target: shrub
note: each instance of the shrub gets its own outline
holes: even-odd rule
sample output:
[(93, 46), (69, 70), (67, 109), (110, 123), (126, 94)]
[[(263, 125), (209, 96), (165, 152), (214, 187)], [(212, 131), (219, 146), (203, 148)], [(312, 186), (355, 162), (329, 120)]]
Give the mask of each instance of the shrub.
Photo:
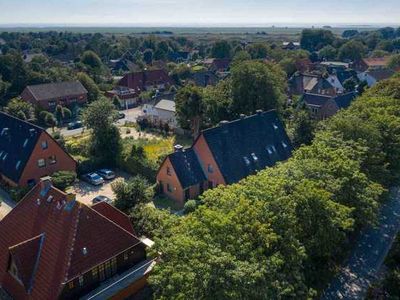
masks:
[(66, 188), (72, 185), (75, 181), (77, 176), (75, 172), (69, 171), (57, 171), (59, 172), (55, 172), (51, 177), (52, 177), (53, 185), (57, 188), (61, 190), (65, 191)]
[(194, 200), (189, 200), (185, 203), (184, 208), (184, 213), (187, 214), (192, 212), (195, 211), (195, 210), (197, 206), (197, 202)]

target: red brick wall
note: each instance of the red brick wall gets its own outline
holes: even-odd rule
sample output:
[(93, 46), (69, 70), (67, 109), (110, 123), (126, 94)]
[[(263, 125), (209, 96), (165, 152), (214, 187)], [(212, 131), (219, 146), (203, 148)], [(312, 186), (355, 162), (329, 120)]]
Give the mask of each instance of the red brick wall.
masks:
[[(213, 182), (213, 188), (220, 184), (224, 185), (226, 184), (221, 172), (213, 156), (202, 133), (193, 146), (194, 149), (197, 155), (205, 173), (208, 180)], [(208, 173), (208, 167), (209, 163), (213, 169), (213, 173)]]
[[(173, 167), (168, 157), (167, 157), (163, 163), (157, 175), (157, 182), (158, 184), (162, 183), (162, 193), (168, 197), (178, 202), (183, 206), (185, 200), (184, 197), (184, 192), (180, 183)], [(167, 191), (167, 184), (170, 184), (172, 187), (172, 192)], [(170, 170), (170, 175), (167, 174), (168, 167)]]
[(36, 105), (37, 103), (35, 99), (28, 88), (25, 88), (21, 94), (21, 98), (25, 101), (33, 104)]
[[(48, 133), (42, 132), (34, 149), (26, 165), (19, 182), (19, 186), (26, 186), (29, 179), (35, 179), (37, 183), (41, 177), (53, 174), (54, 172), (62, 170), (68, 171), (72, 171), (76, 172), (76, 162), (58, 145), (56, 141), (52, 139)], [(46, 162), (46, 166), (42, 168), (38, 167), (38, 160), (43, 158)], [(57, 162), (54, 164), (49, 164), (49, 157), (55, 154)], [(43, 150), (41, 146), (42, 141), (47, 141), (48, 145), (47, 149)]]
[(320, 120), (328, 118), (334, 115), (338, 112), (339, 108), (338, 107), (333, 99), (331, 99), (319, 110), (317, 118), (320, 119)]

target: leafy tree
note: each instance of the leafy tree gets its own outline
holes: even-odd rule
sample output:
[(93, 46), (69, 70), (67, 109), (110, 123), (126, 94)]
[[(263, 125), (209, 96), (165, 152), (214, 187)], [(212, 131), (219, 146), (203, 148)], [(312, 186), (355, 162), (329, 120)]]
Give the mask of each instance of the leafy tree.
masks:
[(66, 120), (70, 119), (72, 115), (71, 111), (67, 108), (64, 107), (60, 105), (57, 105), (56, 108), (55, 113), (55, 117), (59, 126), (63, 123), (64, 120)]
[(86, 73), (81, 72), (77, 74), (77, 78), (82, 84), (86, 89), (88, 92), (88, 101), (91, 102), (95, 101), (95, 100), (99, 99), (100, 93), (100, 91), (97, 85), (96, 84)]
[(92, 130), (92, 133), (90, 143), (90, 155), (100, 164), (104, 164), (112, 166), (116, 164), (116, 161), (121, 149), (121, 137), (118, 128), (113, 123), (117, 118), (117, 113), (112, 103), (107, 99), (102, 98), (102, 99), (92, 102), (83, 112), (82, 119), (86, 127)]
[(308, 110), (304, 109), (300, 109), (294, 114), (292, 128), (293, 128), (292, 141), (294, 147), (299, 147), (302, 145), (308, 145), (312, 142), (314, 135), (315, 123), (312, 119), (310, 114)]
[(103, 66), (101, 60), (97, 54), (93, 51), (89, 51), (91, 50), (84, 52), (81, 57), (81, 62), (88, 67), (93, 70), (100, 70), (102, 67)]
[(59, 189), (65, 191), (66, 188), (72, 185), (75, 181), (77, 176), (75, 172), (69, 171), (60, 171), (56, 172), (51, 175), (54, 186)]
[(188, 85), (179, 90), (176, 96), (176, 112), (178, 119), (178, 121), (183, 128), (189, 128), (192, 130), (193, 138), (196, 138), (199, 134), (202, 124), (204, 116), (204, 107), (203, 94), (201, 89), (193, 85)]
[(233, 56), (232, 64), (239, 63), (244, 61), (251, 60), (251, 56), (247, 51), (243, 51), (243, 50), (235, 53), (234, 58)]
[(6, 105), (5, 95), (6, 95), (10, 86), (10, 83), (6, 82), (2, 80), (1, 75), (0, 76), (0, 106), (2, 106)]
[(393, 55), (390, 59), (389, 64), (388, 62), (388, 67), (392, 69), (399, 69), (400, 67), (400, 54), (395, 54), (397, 55)]
[(44, 119), (46, 126), (51, 127), (54, 133), (54, 128), (57, 124), (57, 120), (56, 119), (52, 113), (48, 113), (45, 115), (45, 119)]
[(319, 59), (324, 60), (332, 60), (336, 58), (337, 54), (337, 49), (330, 45), (328, 45), (319, 50), (318, 55)]
[(287, 75), (288, 78), (292, 76), (297, 70), (296, 64), (296, 60), (293, 58), (288, 58), (290, 57), (282, 59), (279, 63), (279, 64), (283, 71), (284, 70)]
[(208, 86), (204, 89), (203, 93), (205, 108), (205, 113), (207, 121), (210, 125), (214, 125), (218, 124), (221, 120), (231, 120), (235, 118), (231, 111), (232, 101), (231, 88), (232, 84), (230, 79), (226, 79), (221, 81), (215, 86)]
[(6, 107), (5, 106), (5, 111), (9, 114), (24, 120), (30, 120), (34, 118), (34, 109), (32, 104), (23, 100), (18, 98), (13, 98), (15, 99), (10, 100)]
[(114, 95), (112, 99), (112, 102), (116, 110), (120, 110), (121, 108), (121, 103), (119, 97), (116, 95)]
[(352, 38), (358, 35), (360, 33), (356, 30), (346, 30), (342, 33), (342, 37), (345, 38)]
[(284, 72), (276, 65), (253, 61), (247, 61), (240, 64), (234, 65), (231, 70), (232, 108), (232, 113), (237, 116), (242, 113), (247, 114), (252, 114), (259, 109), (264, 110), (277, 109), (281, 108), (284, 100), (284, 96), (286, 77)]
[(300, 43), (302, 48), (307, 50), (311, 52), (313, 51), (317, 51), (328, 45), (332, 44), (334, 40), (334, 37), (331, 31), (322, 29), (304, 29), (301, 34)]
[(123, 211), (127, 212), (135, 206), (139, 204), (143, 204), (149, 202), (152, 198), (152, 191), (148, 182), (144, 177), (138, 175), (131, 178), (127, 181), (122, 180), (118, 180), (112, 183), (112, 189), (115, 195), (115, 206), (119, 209)]
[(266, 44), (264, 43), (257, 43), (250, 45), (247, 49), (248, 52), (251, 56), (251, 58), (256, 59), (263, 59), (267, 58), (268, 52), (269, 50)]
[(143, 53), (143, 58), (144, 62), (148, 65), (152, 64), (153, 60), (153, 50), (151, 49), (146, 49)]
[(341, 60), (348, 60), (355, 61), (361, 59), (364, 55), (366, 51), (365, 47), (361, 42), (353, 40), (350, 40), (342, 46), (341, 46), (339, 50), (338, 57)]
[(217, 58), (230, 58), (231, 56), (231, 50), (232, 50), (230, 45), (227, 41), (223, 40), (218, 40), (220, 41), (215, 42), (211, 50), (211, 53), (212, 57)]
[(357, 83), (357, 80), (354, 78), (353, 77), (346, 79), (343, 83), (343, 85), (344, 89), (348, 92), (354, 91), (356, 87)]

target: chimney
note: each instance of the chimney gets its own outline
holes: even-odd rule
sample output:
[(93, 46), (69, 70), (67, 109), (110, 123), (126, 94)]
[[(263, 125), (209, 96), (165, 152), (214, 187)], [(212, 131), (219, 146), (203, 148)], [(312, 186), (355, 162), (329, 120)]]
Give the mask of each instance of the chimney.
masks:
[(183, 150), (183, 146), (179, 144), (175, 144), (177, 145), (174, 145), (174, 152), (182, 152)]
[(257, 110), (256, 109), (256, 114), (259, 115), (261, 115), (263, 112), (263, 110), (259, 110), (261, 109)]
[(244, 114), (240, 114), (240, 119), (245, 119), (246, 115)]

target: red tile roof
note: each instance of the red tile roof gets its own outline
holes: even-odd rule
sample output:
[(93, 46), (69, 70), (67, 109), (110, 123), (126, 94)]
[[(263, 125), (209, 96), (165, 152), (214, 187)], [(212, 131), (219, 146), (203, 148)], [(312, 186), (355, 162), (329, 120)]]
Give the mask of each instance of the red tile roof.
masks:
[[(13, 289), (14, 283), (7, 285), (9, 281), (6, 277), (10, 253), (9, 248), (15, 245), (21, 245), (16, 248), (18, 257), (22, 257), (27, 266), (18, 271), (28, 275), (31, 271), (35, 255), (30, 256), (25, 253), (25, 246), (34, 250), (35, 243), (29, 240), (42, 234), (44, 235), (36, 271), (33, 277), (33, 284), (30, 296), (33, 299), (54, 299), (59, 296), (64, 284), (71, 279), (118, 254), (125, 250), (141, 243), (135, 236), (93, 209), (69, 197), (61, 191), (51, 186), (48, 180), (38, 184), (28, 194), (0, 223), (0, 279), (4, 289)], [(23, 242), (26, 242), (24, 248), (20, 248)]]
[(363, 60), (365, 64), (369, 67), (386, 67), (388, 64), (391, 57), (389, 56), (384, 56), (386, 57), (368, 58), (364, 58)]
[(108, 219), (114, 222), (132, 234), (136, 235), (135, 234), (132, 224), (128, 216), (124, 213), (117, 209), (113, 206), (103, 201), (97, 203), (92, 206), (92, 209), (96, 211)]
[(154, 83), (160, 84), (158, 83), (173, 85), (173, 80), (169, 76), (166, 71), (162, 70), (146, 70), (148, 71), (135, 72), (127, 74), (119, 81), (118, 86), (124, 86), (137, 91), (143, 91), (147, 85), (154, 85)]

